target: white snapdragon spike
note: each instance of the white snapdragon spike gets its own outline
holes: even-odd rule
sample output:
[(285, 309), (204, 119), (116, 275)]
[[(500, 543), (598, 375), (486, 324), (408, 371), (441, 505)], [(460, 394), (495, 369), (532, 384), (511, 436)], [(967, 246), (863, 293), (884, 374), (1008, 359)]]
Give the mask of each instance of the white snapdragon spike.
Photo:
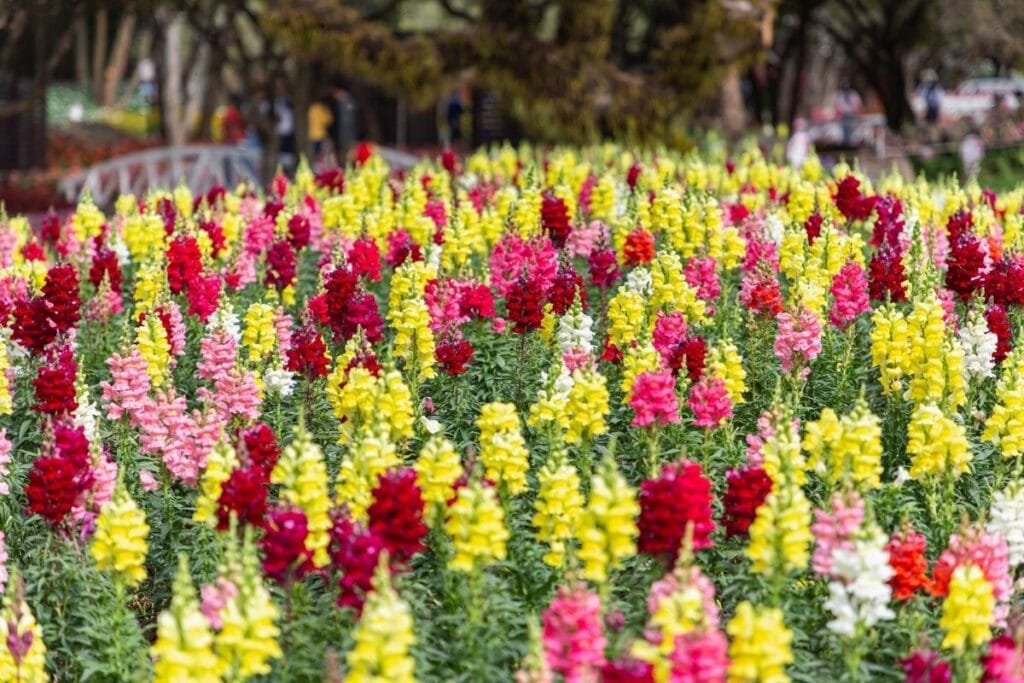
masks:
[(130, 253), (124, 241), (119, 237), (111, 242), (111, 248), (120, 266), (125, 266), (130, 263), (131, 259)]
[(1002, 491), (994, 493), (988, 521), (986, 528), (989, 533), (1000, 535), (1006, 540), (1010, 566), (1015, 568), (1024, 563), (1024, 482), (1014, 481)]
[(625, 282), (625, 287), (646, 297), (651, 295), (652, 288), (652, 277), (650, 271), (645, 268), (635, 268), (628, 273)]
[(766, 234), (776, 245), (781, 246), (785, 232), (785, 227), (782, 221), (776, 214), (772, 213), (766, 217), (764, 225)]
[(989, 330), (986, 322), (979, 312), (972, 312), (967, 322), (959, 331), (957, 337), (964, 351), (964, 361), (963, 366), (966, 379), (987, 379), (993, 377), (994, 363), (994, 356), (997, 346), (997, 336)]
[(835, 617), (827, 624), (830, 630), (840, 635), (848, 637), (856, 633), (859, 624), (869, 628), (881, 621), (895, 618), (895, 614), (889, 607), (891, 592), (889, 581), (893, 574), (886, 547), (887, 537), (876, 528), (868, 528), (863, 536), (854, 541), (852, 550), (836, 548), (832, 555), (833, 560), (832, 571), (840, 579), (829, 583), (830, 598), (824, 604)]
[(209, 329), (224, 329), (234, 339), (236, 343), (240, 343), (241, 339), (241, 324), (239, 316), (234, 311), (230, 303), (222, 300), (221, 304), (211, 316), (208, 325)]
[(264, 372), (263, 380), (269, 392), (283, 397), (287, 397), (291, 395), (294, 389), (295, 381), (295, 376), (292, 372), (281, 369), (269, 369)]
[(575, 306), (559, 319), (556, 335), (560, 349), (563, 354), (573, 350), (581, 350), (588, 354), (593, 353), (593, 319), (580, 308)]
[(88, 391), (83, 390), (78, 390), (76, 398), (77, 406), (73, 414), (73, 422), (76, 426), (81, 427), (87, 440), (90, 444), (99, 443), (99, 437), (98, 426), (100, 414), (97, 408), (89, 399)]
[(437, 272), (440, 272), (441, 260), (443, 245), (432, 244), (427, 248), (426, 263)]

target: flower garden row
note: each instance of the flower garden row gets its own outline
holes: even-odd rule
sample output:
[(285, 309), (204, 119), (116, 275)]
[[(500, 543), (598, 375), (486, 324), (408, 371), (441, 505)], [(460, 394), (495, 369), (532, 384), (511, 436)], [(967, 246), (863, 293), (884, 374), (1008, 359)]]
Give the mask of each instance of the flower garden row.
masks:
[(885, 178), (873, 185), (853, 168), (825, 172), (813, 157), (799, 172), (751, 150), (681, 154), (617, 149), (484, 149), (460, 160), (449, 154), (398, 173), (363, 145), (349, 167), (196, 196), (183, 187), (120, 200), (106, 213), (85, 199), (67, 219), (0, 218), (0, 681), (273, 681), (770, 682), (793, 680), (1024, 681), (1024, 621), (1017, 578), (1024, 555), (1024, 348), (1015, 344), (1024, 302), (1024, 189), (997, 196), (976, 186)]

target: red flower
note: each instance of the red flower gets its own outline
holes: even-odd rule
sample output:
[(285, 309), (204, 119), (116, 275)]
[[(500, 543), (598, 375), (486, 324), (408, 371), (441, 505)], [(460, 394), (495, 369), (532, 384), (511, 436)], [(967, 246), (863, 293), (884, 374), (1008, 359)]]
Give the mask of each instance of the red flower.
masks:
[(291, 244), (287, 241), (281, 240), (272, 245), (266, 257), (266, 264), (267, 268), (264, 280), (264, 285), (273, 286), (280, 291), (293, 284), (296, 276), (296, 256)]
[(450, 150), (445, 150), (441, 156), (441, 162), (446, 171), (450, 173), (455, 173), (457, 166), (457, 159), (455, 153)]
[(246, 523), (255, 527), (262, 527), (267, 509), (267, 474), (259, 465), (253, 464), (248, 467), (234, 469), (227, 480), (223, 483), (218, 503), (218, 530), (228, 529), (231, 512), (235, 514), (240, 523)]
[(517, 283), (513, 284), (506, 299), (507, 318), (514, 323), (513, 330), (520, 335), (539, 328), (544, 318), (543, 303), (544, 293), (540, 285), (536, 280), (521, 278)]
[(941, 659), (940, 654), (927, 650), (918, 649), (913, 651), (910, 656), (902, 660), (901, 664), (905, 674), (904, 683), (949, 683), (952, 679), (952, 674), (949, 663)]
[(782, 297), (778, 281), (773, 273), (769, 264), (761, 260), (754, 271), (747, 272), (743, 275), (739, 297), (740, 302), (755, 315), (774, 318), (783, 310)]
[(435, 350), (435, 358), (447, 375), (454, 376), (465, 373), (474, 353), (474, 348), (469, 340), (461, 339), (457, 341), (445, 341), (438, 344)]
[(664, 465), (658, 478), (646, 480), (641, 484), (638, 549), (642, 552), (653, 554), (665, 554), (673, 561), (677, 555), (689, 524), (693, 525), (693, 550), (699, 550), (713, 545), (710, 536), (716, 526), (712, 518), (712, 494), (710, 481), (705, 477), (699, 464), (685, 460)]
[(326, 351), (326, 347), (319, 331), (311, 325), (307, 325), (293, 334), (291, 346), (287, 353), (287, 364), (286, 368), (290, 371), (302, 374), (306, 379), (310, 380), (327, 375), (329, 362)]
[(610, 342), (610, 337), (606, 334), (604, 348), (601, 355), (601, 359), (607, 362), (616, 364), (621, 362), (624, 356), (622, 351), (614, 344)]
[(569, 309), (578, 297), (582, 306), (586, 308), (586, 290), (582, 278), (571, 265), (564, 265), (557, 273), (548, 291), (547, 299), (552, 305), (554, 313), (561, 316)]
[(40, 236), (44, 243), (53, 245), (60, 239), (61, 225), (61, 218), (57, 213), (52, 210), (44, 215), (40, 224)]
[(122, 272), (115, 253), (109, 249), (100, 249), (93, 257), (88, 276), (89, 281), (95, 288), (99, 287), (105, 276), (108, 280), (111, 290), (120, 293), (123, 279)]
[(169, 290), (174, 294), (179, 294), (187, 288), (192, 280), (199, 276), (202, 271), (202, 257), (196, 238), (185, 236), (179, 236), (169, 246), (167, 252), (167, 279)]
[(479, 283), (467, 283), (462, 288), (459, 303), (460, 315), (472, 318), (489, 319), (494, 317), (496, 313), (493, 294), (487, 285)]
[(29, 512), (43, 516), (53, 527), (60, 524), (73, 507), (78, 497), (92, 485), (92, 475), (89, 465), (88, 445), (82, 429), (59, 425), (55, 428), (53, 454), (36, 458), (28, 475), (28, 483), (25, 487)]
[(187, 294), (189, 306), (187, 311), (189, 315), (196, 315), (204, 324), (209, 318), (217, 309), (219, 301), (221, 284), (219, 276), (214, 273), (207, 276), (199, 276), (191, 282)]
[(865, 195), (860, 192), (860, 181), (852, 175), (847, 175), (839, 184), (833, 198), (839, 211), (849, 220), (867, 220), (874, 208), (876, 198)]
[(772, 481), (763, 468), (746, 465), (739, 468), (728, 470), (726, 475), (727, 489), (723, 499), (723, 521), (728, 536), (745, 536), (756, 515), (756, 511), (763, 503), (772, 487)]
[(56, 415), (68, 412), (73, 412), (77, 407), (75, 383), (77, 367), (70, 350), (65, 348), (60, 351), (56, 360), (56, 364), (52, 366), (40, 366), (37, 376), (33, 381), (35, 389), (35, 404), (33, 408), (38, 412)]
[(388, 236), (388, 249), (385, 259), (388, 266), (392, 268), (396, 268), (410, 258), (414, 261), (423, 261), (422, 253), (420, 245), (412, 240), (408, 232), (400, 228), (391, 232)]
[(564, 244), (571, 231), (570, 220), (564, 200), (551, 194), (545, 194), (542, 199), (541, 214), (541, 221), (542, 225), (549, 235), (554, 246), (560, 249)]
[(265, 478), (269, 476), (282, 451), (271, 428), (264, 423), (259, 422), (242, 431), (242, 436), (246, 454), (249, 463), (258, 467), (263, 471)]
[(877, 200), (875, 207), (877, 216), (873, 228), (873, 232), (869, 244), (877, 248), (886, 245), (895, 248), (899, 246), (899, 238), (903, 230), (905, 223), (903, 219), (903, 209), (901, 201), (888, 195)]
[(311, 231), (310, 223), (307, 217), (302, 214), (295, 214), (288, 220), (288, 239), (292, 247), (297, 251), (301, 250), (309, 244)]
[(600, 679), (602, 683), (654, 683), (653, 668), (651, 664), (647, 662), (627, 657), (622, 659), (608, 662), (602, 667)]
[(370, 143), (365, 141), (357, 144), (353, 152), (353, 157), (357, 165), (360, 166), (364, 165), (373, 155), (374, 151), (374, 146)]
[(75, 268), (69, 264), (54, 265), (48, 272), (42, 291), (42, 296), (49, 308), (49, 318), (54, 328), (59, 332), (67, 331), (79, 323), (81, 302), (79, 294), (79, 279)]
[(635, 189), (639, 176), (642, 171), (642, 167), (635, 163), (628, 169), (626, 181), (631, 190)]
[(39, 297), (28, 300), (20, 300), (15, 303), (12, 337), (23, 346), (35, 355), (40, 355), (56, 337), (58, 332), (51, 322), (49, 308), (45, 300)]
[(323, 170), (314, 177), (314, 182), (318, 188), (329, 188), (339, 194), (343, 191), (345, 178), (344, 171), (340, 168), (335, 167)]
[(27, 261), (46, 261), (46, 255), (41, 245), (34, 241), (28, 241), (21, 249), (21, 256)]
[(623, 249), (623, 253), (625, 260), (627, 266), (635, 266), (648, 263), (653, 260), (655, 252), (655, 240), (653, 235), (649, 232), (641, 228), (638, 228), (627, 236)]
[(424, 548), (423, 540), (429, 530), (423, 521), (424, 503), (416, 478), (416, 473), (412, 468), (404, 467), (390, 470), (381, 475), (373, 492), (374, 501), (368, 508), (368, 527), (371, 532), (379, 536), (395, 561), (404, 564)]
[(1000, 363), (1013, 348), (1013, 332), (1004, 306), (1000, 304), (993, 304), (985, 311), (985, 316), (989, 329), (997, 338), (997, 345), (994, 357), (995, 363)]
[(813, 245), (816, 240), (820, 235), (823, 221), (821, 213), (815, 212), (805, 221), (804, 228), (807, 236), (807, 240), (810, 245)]
[(330, 273), (325, 284), (326, 293), (325, 300), (328, 321), (338, 341), (344, 342), (353, 336), (358, 328), (362, 328), (370, 342), (380, 341), (382, 335), (383, 321), (379, 314), (376, 300), (369, 292), (357, 292), (357, 276), (348, 268), (343, 266), (337, 268)]
[[(263, 214), (271, 219), (276, 220), (277, 217), (284, 208), (284, 202), (279, 199), (270, 199), (264, 204)], [(287, 184), (287, 179), (277, 175), (271, 182), (272, 187), (279, 177), (286, 186)]]
[(620, 276), (618, 265), (615, 253), (612, 249), (594, 249), (588, 257), (590, 280), (591, 284), (602, 289), (607, 289), (613, 286)]
[(895, 600), (909, 600), (919, 590), (929, 590), (930, 582), (927, 576), (928, 566), (925, 556), (926, 538), (909, 527), (893, 535), (887, 547), (890, 565), (894, 572), (890, 582)]
[(348, 253), (348, 262), (356, 276), (363, 276), (372, 281), (379, 281), (381, 277), (381, 254), (374, 238), (366, 236), (356, 240), (352, 245)]
[(263, 567), (265, 574), (282, 583), (290, 571), (295, 571), (299, 577), (312, 570), (312, 551), (306, 548), (305, 542), (308, 535), (307, 517), (303, 511), (295, 509), (276, 508), (268, 515), (265, 530), (265, 534), (260, 543), (264, 553)]
[(226, 248), (226, 240), (222, 225), (214, 221), (205, 220), (199, 222), (199, 228), (205, 232), (210, 239), (212, 255), (215, 257)]
[(340, 574), (338, 606), (350, 607), (360, 613), (367, 595), (372, 588), (372, 580), (376, 570), (380, 554), (386, 548), (382, 537), (356, 523), (345, 511), (335, 515), (334, 523), (330, 531), (331, 542), (329, 548), (333, 568)]
[(904, 284), (904, 269), (902, 261), (902, 255), (896, 248), (889, 246), (883, 246), (874, 253), (869, 264), (869, 293), (872, 300), (885, 301), (887, 294), (890, 301), (897, 302), (906, 301), (906, 292)]
[(970, 213), (961, 210), (951, 216), (947, 224), (947, 229), (949, 236), (949, 252), (947, 258), (946, 287), (959, 294), (962, 300), (968, 299), (974, 291), (982, 287), (986, 282), (985, 265), (986, 256), (980, 239), (970, 231), (973, 221)]
[(174, 232), (177, 213), (175, 205), (172, 199), (168, 197), (162, 197), (157, 203), (155, 213), (160, 216), (163, 220), (166, 235), (170, 235)]
[(1013, 305), (1024, 305), (1024, 256), (1016, 255), (1012, 256), (1004, 256), (987, 274), (985, 285), (985, 295), (1003, 306)]

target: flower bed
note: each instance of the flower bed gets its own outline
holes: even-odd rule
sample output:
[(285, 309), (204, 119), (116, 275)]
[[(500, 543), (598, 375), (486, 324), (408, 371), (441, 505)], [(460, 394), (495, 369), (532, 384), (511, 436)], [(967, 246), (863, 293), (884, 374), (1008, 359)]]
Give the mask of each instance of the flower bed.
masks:
[(396, 174), (364, 145), (348, 168), (194, 197), (183, 187), (119, 201), (109, 216), (85, 202), (65, 219), (49, 215), (35, 228), (16, 216), (0, 221), (0, 520), (0, 680), (557, 681), (1018, 680), (1024, 644), (1015, 576), (1023, 559), (1024, 352), (1016, 343), (1024, 297), (1020, 190), (1004, 193), (885, 177), (875, 186), (846, 167), (827, 175), (813, 158), (798, 172), (748, 150), (735, 159), (636, 153), (609, 146), (578, 150), (492, 149), (459, 159), (449, 154)]

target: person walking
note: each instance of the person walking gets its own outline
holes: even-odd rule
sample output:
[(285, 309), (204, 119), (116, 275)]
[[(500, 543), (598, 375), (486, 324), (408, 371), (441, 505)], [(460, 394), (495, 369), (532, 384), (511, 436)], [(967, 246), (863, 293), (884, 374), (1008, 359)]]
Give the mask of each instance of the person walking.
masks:
[(853, 147), (855, 142), (854, 137), (857, 121), (862, 105), (861, 97), (857, 92), (848, 82), (844, 82), (843, 86), (836, 95), (834, 107), (840, 119), (842, 130), (842, 142), (845, 147)]

